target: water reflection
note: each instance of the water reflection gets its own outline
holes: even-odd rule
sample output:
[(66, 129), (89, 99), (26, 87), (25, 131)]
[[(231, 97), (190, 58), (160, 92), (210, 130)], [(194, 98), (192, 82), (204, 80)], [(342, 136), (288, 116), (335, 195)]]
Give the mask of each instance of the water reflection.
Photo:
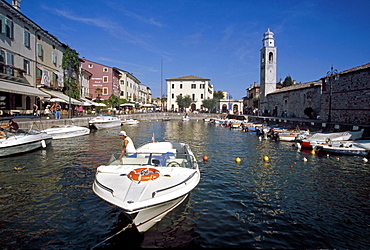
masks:
[[(121, 150), (122, 142), (118, 137), (119, 130), (125, 130), (138, 147), (151, 140), (153, 133), (157, 141), (168, 140), (189, 143), (200, 164), (201, 180), (198, 186), (182, 204), (142, 236), (129, 230), (98, 246), (99, 249), (125, 246), (142, 247), (207, 247), (293, 248), (368, 248), (370, 231), (368, 223), (370, 219), (369, 202), (370, 186), (369, 163), (365, 163), (358, 157), (330, 157), (298, 151), (289, 143), (265, 141), (259, 141), (254, 134), (229, 129), (200, 121), (192, 120), (188, 122), (177, 121), (163, 122), (159, 121), (143, 122), (134, 126), (129, 125), (106, 130), (93, 131), (90, 135), (66, 140), (57, 140), (48, 148), (13, 157), (0, 158), (0, 204), (1, 226), (0, 231), (1, 245), (10, 248), (46, 248), (50, 249), (92, 248), (120, 230), (127, 223), (119, 210), (102, 201), (93, 194), (91, 187), (97, 166), (107, 163), (112, 152)], [(206, 163), (200, 162), (205, 154), (210, 158)], [(242, 159), (240, 165), (235, 162), (236, 156)], [(13, 167), (25, 167), (20, 171), (15, 171)], [(262, 161), (264, 156), (269, 156), (269, 162)], [(305, 163), (303, 157), (309, 159)]]

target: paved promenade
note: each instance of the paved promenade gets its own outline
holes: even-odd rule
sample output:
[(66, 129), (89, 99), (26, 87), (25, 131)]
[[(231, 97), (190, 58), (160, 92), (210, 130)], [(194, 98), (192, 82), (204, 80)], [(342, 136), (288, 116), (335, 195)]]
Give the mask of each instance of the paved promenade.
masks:
[[(346, 123), (328, 123), (324, 121), (316, 119), (294, 118), (263, 116), (255, 116), (245, 115), (251, 123), (252, 122), (265, 123), (269, 125), (275, 125), (296, 128), (297, 126), (300, 128), (307, 128), (313, 131), (337, 131), (356, 130), (365, 129), (364, 137), (370, 137), (370, 125), (362, 125)], [(65, 116), (58, 120), (53, 118), (47, 119), (45, 117), (41, 117), (41, 123), (43, 129), (49, 128), (56, 125), (74, 125), (89, 127), (89, 120), (98, 115), (85, 115), (83, 116), (69, 118)], [(137, 113), (121, 115), (116, 116), (122, 119), (136, 119), (141, 121), (150, 120), (162, 120), (163, 117), (168, 117), (172, 120), (180, 120), (185, 113), (163, 112), (154, 112), (152, 113)], [(190, 113), (189, 116), (191, 120), (202, 120), (206, 118), (220, 118), (225, 114), (205, 113), (200, 113), (196, 114)], [(19, 118), (18, 124), (26, 126), (33, 122)]]

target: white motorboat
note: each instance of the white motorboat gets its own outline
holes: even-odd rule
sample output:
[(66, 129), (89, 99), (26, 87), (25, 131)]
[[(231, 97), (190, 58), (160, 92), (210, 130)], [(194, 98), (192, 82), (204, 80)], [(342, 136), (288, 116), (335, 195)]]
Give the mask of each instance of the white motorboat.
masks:
[(42, 132), (36, 128), (35, 119), (41, 119), (38, 117), (13, 117), (7, 118), (0, 119), (1, 126), (6, 126), (6, 123), (10, 120), (19, 120), (19, 118), (26, 118), (33, 119), (33, 121), (29, 127), (30, 128), (18, 128), (17, 130), (9, 131), (6, 127), (2, 129), (5, 133), (5, 138), (0, 139), (0, 157), (8, 156), (26, 152), (41, 148), (46, 148), (50, 144), (52, 140), (52, 136), (46, 133)]
[(89, 122), (89, 126), (93, 127), (96, 129), (103, 129), (110, 128), (114, 127), (121, 126), (121, 120), (118, 118), (114, 116), (108, 115), (101, 115), (94, 118), (92, 118)]
[(138, 124), (139, 122), (138, 120), (134, 119), (121, 119), (121, 124), (124, 125), (131, 125)]
[(361, 138), (363, 134), (364, 130), (364, 129), (357, 131), (333, 132), (334, 133), (313, 133), (305, 138), (302, 136), (296, 138), (301, 141), (301, 147), (304, 148), (311, 148), (315, 149), (318, 146), (322, 144), (326, 144), (327, 142), (340, 141), (356, 140)]
[(189, 121), (190, 119), (191, 118), (187, 116), (183, 116), (182, 119), (182, 121)]
[(60, 125), (55, 125), (50, 128), (43, 130), (42, 131), (42, 132), (46, 132), (47, 134), (51, 135), (53, 139), (62, 139), (80, 136), (86, 135), (90, 133), (90, 129), (86, 127), (71, 125), (66, 125), (58, 126)]
[(336, 154), (351, 155), (365, 156), (369, 155), (370, 149), (370, 140), (356, 140), (354, 141), (335, 141), (324, 144), (317, 146), (317, 149), (322, 151), (324, 152)]
[(119, 160), (121, 153), (113, 154), (108, 165), (98, 166), (93, 186), (93, 190), (96, 195), (105, 201), (120, 208), (128, 217), (140, 232), (145, 232), (158, 222), (168, 213), (178, 206), (198, 184), (200, 180), (200, 173), (198, 164), (189, 146), (183, 143), (163, 142), (151, 142), (137, 149), (137, 154), (130, 156), (126, 156)]

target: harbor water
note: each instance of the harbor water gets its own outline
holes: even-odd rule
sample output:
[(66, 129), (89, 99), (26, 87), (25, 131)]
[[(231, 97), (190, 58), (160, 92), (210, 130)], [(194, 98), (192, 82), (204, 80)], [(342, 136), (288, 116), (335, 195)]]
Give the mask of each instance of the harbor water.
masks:
[[(299, 150), (290, 142), (260, 141), (254, 133), (246, 133), (193, 119), (186, 122), (180, 120), (166, 121), (143, 121), (137, 124), (96, 131), (87, 136), (53, 141), (50, 147), (11, 157), (0, 158), (0, 249), (102, 249), (130, 247), (155, 248), (182, 247), (217, 248), (221, 247), (242, 248), (295, 248), (370, 249), (370, 164), (355, 156), (328, 156)], [(151, 141), (153, 133), (156, 141), (168, 140), (188, 143), (200, 164), (201, 181), (184, 202), (143, 235), (132, 229), (116, 234), (129, 223), (119, 209), (99, 199), (91, 190), (97, 166), (107, 163), (112, 152), (120, 151), (122, 143), (118, 136), (119, 130), (125, 130), (137, 147)], [(201, 161), (205, 155), (209, 158), (208, 162)], [(241, 159), (240, 164), (235, 161), (236, 157)], [(270, 161), (263, 161), (266, 155)]]

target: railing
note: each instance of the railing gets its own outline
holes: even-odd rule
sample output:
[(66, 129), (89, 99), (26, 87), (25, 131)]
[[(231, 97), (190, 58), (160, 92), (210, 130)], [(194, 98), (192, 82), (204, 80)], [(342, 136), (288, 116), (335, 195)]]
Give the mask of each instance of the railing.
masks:
[(14, 67), (13, 65), (7, 65), (2, 62), (0, 62), (0, 73), (5, 75), (7, 75), (2, 77), (5, 78), (7, 77), (5, 76), (10, 76), (20, 78), (24, 78), (24, 73), (26, 73), (26, 71), (22, 69)]

